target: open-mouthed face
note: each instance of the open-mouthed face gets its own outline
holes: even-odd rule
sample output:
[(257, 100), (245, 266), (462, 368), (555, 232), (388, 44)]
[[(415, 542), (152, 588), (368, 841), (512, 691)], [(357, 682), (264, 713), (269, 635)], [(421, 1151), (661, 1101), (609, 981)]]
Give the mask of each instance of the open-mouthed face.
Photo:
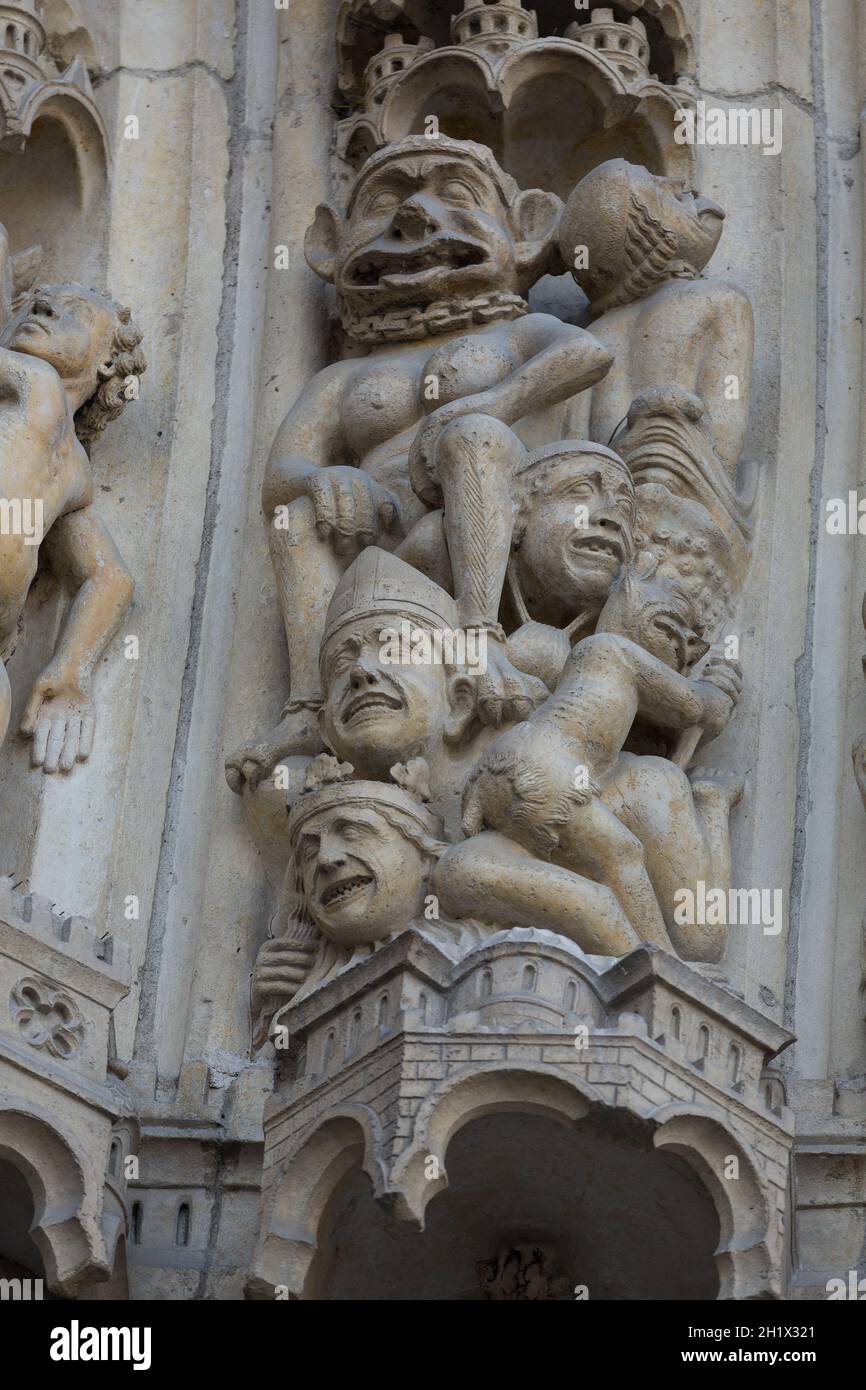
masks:
[(438, 300), (469, 298), (493, 289), (516, 290), (515, 252), (506, 203), (494, 176), (473, 158), (456, 151), (432, 151), (428, 154), (408, 153), (390, 160), (361, 175), (337, 257), (336, 289), (359, 313), (372, 313), (386, 307), (423, 307)]
[(660, 175), (651, 175), (648, 171), (632, 165), (635, 190), (652, 216), (677, 236), (678, 246), (677, 257), (697, 271), (702, 270), (714, 252), (720, 238), (725, 215), (723, 209), (717, 203), (690, 190), (682, 179)]
[(404, 926), (421, 912), (429, 863), (421, 850), (372, 807), (347, 802), (343, 805), (330, 807), (311, 817), (300, 830), (296, 851), (305, 901), (313, 919), (326, 936), (342, 945), (354, 945), (381, 940)]
[(78, 286), (62, 284), (38, 288), (8, 325), (4, 336), (7, 346), (16, 351), (39, 358), (53, 365), (63, 379), (77, 379), (92, 374), (94, 390), (98, 382), (98, 367), (111, 368), (114, 313), (105, 299)]
[(635, 508), (634, 488), (626, 471), (604, 458), (582, 455), (556, 463), (531, 501), (517, 560), (522, 589), (534, 615), (552, 622), (565, 622), (585, 608), (600, 607), (631, 550)]
[(389, 647), (382, 635), (389, 627), (399, 629), (400, 615), (373, 615), (327, 641), (323, 662), (325, 701), (321, 723), (327, 742), (337, 755), (368, 776), (386, 776), (394, 762), (404, 762), (422, 750), (425, 740), (441, 729), (448, 712), (445, 667), (434, 662), (422, 664), (396, 664), (386, 659)]

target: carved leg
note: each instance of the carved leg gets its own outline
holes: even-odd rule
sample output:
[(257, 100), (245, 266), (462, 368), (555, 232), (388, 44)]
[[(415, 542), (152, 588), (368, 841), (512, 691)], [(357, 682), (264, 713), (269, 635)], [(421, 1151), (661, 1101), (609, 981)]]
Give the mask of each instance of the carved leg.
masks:
[(696, 894), (698, 882), (727, 891), (731, 876), (729, 813), (741, 793), (742, 779), (739, 774), (695, 769), (692, 784), (684, 773), (666, 759), (622, 753), (601, 797), (614, 813), (643, 844), (646, 866), (672, 939), (679, 954), (686, 959), (716, 961), (724, 948), (726, 927), (714, 925), (685, 925), (675, 922), (676, 894), (685, 888)]
[(729, 819), (731, 809), (741, 799), (744, 782), (742, 775), (731, 770), (696, 767), (690, 773), (691, 788), (697, 810), (702, 821), (711, 862), (711, 883), (727, 892), (731, 885), (732, 873)]
[(486, 723), (495, 724), (524, 719), (549, 693), (540, 681), (517, 670), (505, 655), (504, 636), (499, 625), (499, 609), (510, 551), (513, 523), (514, 478), (527, 456), (523, 444), (509, 427), (489, 416), (473, 414), (454, 420), (444, 428), (436, 446), (435, 471), (444, 500), (444, 527), (453, 575), (455, 596), (462, 626), (486, 630), (491, 638), (488, 644), (487, 671), (479, 682), (479, 713)]
[(670, 951), (673, 949), (646, 865), (643, 847), (637, 837), (596, 797), (576, 809), (559, 831), (559, 845), (554, 857), (558, 863), (607, 885), (613, 890), (631, 924), (642, 941), (652, 941)]
[(565, 868), (535, 858), (529, 851), (498, 832), (486, 831), (446, 849), (433, 874), (432, 885), (446, 914), (455, 917), (475, 917), (502, 925), (542, 927), (570, 938), (589, 954), (621, 956), (637, 946), (640, 941), (610, 887), (583, 878)]
[(328, 606), (341, 576), (356, 552), (338, 556), (330, 542), (318, 537), (313, 504), (306, 496), (293, 501), (287, 509), (288, 525), (283, 529), (269, 526), (269, 547), (276, 580), (289, 657), (291, 695), (282, 712), (281, 722), (262, 736), (241, 747), (227, 760), (226, 773), (230, 788), (241, 793), (245, 784), (253, 790), (285, 756), (319, 752), (323, 747), (315, 713), (322, 703), (318, 666), (318, 657)]

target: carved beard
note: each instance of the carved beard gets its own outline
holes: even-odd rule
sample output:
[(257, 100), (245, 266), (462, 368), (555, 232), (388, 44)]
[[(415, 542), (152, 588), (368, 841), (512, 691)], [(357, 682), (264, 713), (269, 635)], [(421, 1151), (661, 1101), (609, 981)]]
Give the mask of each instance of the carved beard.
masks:
[(413, 340), (462, 328), (521, 317), (528, 312), (527, 301), (517, 294), (503, 291), (493, 291), (473, 298), (436, 301), (421, 309), (415, 307), (391, 310), (380, 314), (361, 315), (342, 298), (337, 300), (343, 329), (356, 341), (366, 343)]

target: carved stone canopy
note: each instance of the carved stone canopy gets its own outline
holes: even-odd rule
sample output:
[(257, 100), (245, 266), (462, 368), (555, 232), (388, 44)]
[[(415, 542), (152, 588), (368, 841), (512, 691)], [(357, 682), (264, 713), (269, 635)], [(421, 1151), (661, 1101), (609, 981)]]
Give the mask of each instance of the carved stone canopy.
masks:
[(25, 0), (16, 4), (0, 4), (0, 150), (15, 153), (23, 151), (34, 124), (41, 116), (56, 115), (68, 124), (88, 130), (91, 140), (95, 138), (107, 163), (107, 134), (97, 106), (84, 60), (77, 56), (65, 70), (60, 73), (46, 53), (46, 31), (42, 21), (42, 0)]
[[(469, 0), (451, 20), (447, 36), (414, 0), (382, 7), (367, 0), (345, 0), (338, 26), (338, 46), (341, 56), (340, 82), (349, 101), (361, 107), (338, 127), (338, 148), (345, 163), (355, 170), (375, 149), (427, 128), (432, 116), (443, 134), (483, 139), (522, 186), (541, 185), (563, 196), (579, 177), (609, 155), (614, 128), (618, 149), (659, 172), (687, 175), (692, 150), (672, 140), (676, 112), (693, 99), (687, 87), (670, 85), (671, 64), (659, 64), (668, 80), (656, 76), (645, 9), (628, 23), (619, 23), (611, 9), (592, 10), (582, 22), (569, 22), (570, 12), (556, 5), (532, 11), (516, 0)], [(392, 27), (376, 34), (388, 14)], [(570, 112), (567, 123), (559, 118), (565, 107)]]

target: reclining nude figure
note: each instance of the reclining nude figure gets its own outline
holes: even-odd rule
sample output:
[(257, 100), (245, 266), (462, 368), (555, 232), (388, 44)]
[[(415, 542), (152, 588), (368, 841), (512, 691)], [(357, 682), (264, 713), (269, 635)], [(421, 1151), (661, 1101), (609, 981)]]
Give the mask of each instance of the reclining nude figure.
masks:
[(479, 760), (464, 794), (464, 830), (469, 838), (449, 850), (442, 882), (444, 910), (452, 911), (469, 889), (477, 895), (483, 883), (493, 902), (508, 895), (505, 879), (518, 851), (611, 887), (639, 939), (653, 942), (694, 959), (718, 959), (723, 943), (716, 928), (674, 926), (674, 891), (701, 878), (713, 884), (730, 872), (726, 813), (738, 794), (737, 779), (702, 772), (695, 794), (684, 773), (666, 759), (622, 754), (623, 746), (637, 714), (668, 730), (699, 726), (713, 738), (725, 728), (742, 684), (736, 665), (711, 655), (697, 679), (684, 673), (707, 651), (693, 630), (693, 613), (687, 596), (644, 580), (627, 568), (602, 611), (595, 633), (573, 647), (556, 692), (526, 721), (496, 738)]
[[(85, 445), (125, 407), (127, 382), (143, 372), (145, 364), (139, 346), (142, 336), (128, 313), (107, 296), (71, 283), (37, 288), (0, 335), (0, 494), (14, 519), (16, 505), (32, 524), (25, 535), (20, 525), (0, 527), (0, 657), (7, 653), (41, 556), (47, 554), (57, 575), (74, 593), (52, 658), (34, 684), (24, 711), (20, 730), (32, 739), (31, 762), (48, 773), (67, 772), (90, 755), (95, 719), (88, 687), (94, 668), (128, 606), (134, 584), (93, 504), (95, 486)], [(4, 662), (0, 659), (0, 742), (6, 734), (11, 708), (11, 689)]]
[(305, 389), (277, 432), (261, 493), (289, 653), (291, 696), (278, 726), (230, 756), (226, 772), (232, 790), (254, 789), (283, 757), (322, 749), (315, 713), (322, 705), (317, 658), (328, 605), (341, 575), (362, 548), (370, 543), (411, 555), (432, 509), (441, 508), (459, 625), (488, 631), (488, 667), (479, 687), (479, 715), (489, 725), (524, 718), (547, 693), (537, 679), (516, 669), (507, 656), (498, 614), (512, 538), (515, 479), (528, 454), (511, 426), (560, 404), (599, 381), (613, 360), (591, 334), (546, 314), (529, 313), (522, 294), (548, 268), (562, 204), (554, 195), (540, 190), (520, 191), (485, 147), (466, 141), (412, 136), (371, 156), (358, 176), (344, 221), (331, 207), (320, 207), (305, 246), (308, 261), (319, 276), (335, 285), (344, 327), (372, 351), (328, 366)]

